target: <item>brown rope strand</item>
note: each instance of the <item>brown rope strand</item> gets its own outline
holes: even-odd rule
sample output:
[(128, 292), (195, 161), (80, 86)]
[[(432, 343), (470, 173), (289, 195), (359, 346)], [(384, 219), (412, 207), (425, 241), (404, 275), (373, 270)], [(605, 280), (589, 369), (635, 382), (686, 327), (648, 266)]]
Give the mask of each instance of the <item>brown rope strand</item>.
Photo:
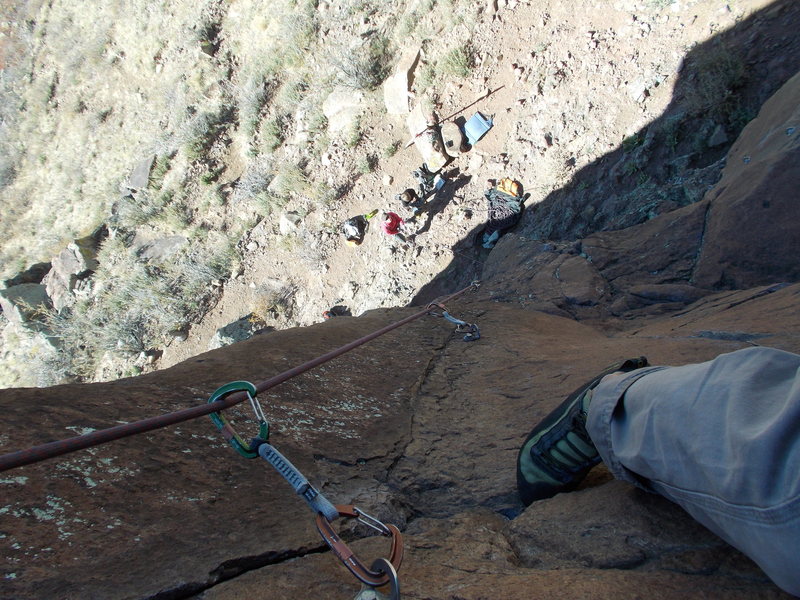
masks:
[[(228, 408), (247, 400), (247, 393), (237, 392), (217, 401), (117, 426), (62, 440), (54, 441), (0, 456), (0, 472), (41, 461), (134, 435), (143, 433), (193, 419)], [(426, 308), (401, 320), (386, 326), (356, 340), (257, 384), (255, 389), (260, 393), (272, 388), (300, 374), (312, 369), (380, 336), (428, 314), (430, 308)], [(443, 303), (459, 296), (476, 285), (473, 284), (437, 301)]]

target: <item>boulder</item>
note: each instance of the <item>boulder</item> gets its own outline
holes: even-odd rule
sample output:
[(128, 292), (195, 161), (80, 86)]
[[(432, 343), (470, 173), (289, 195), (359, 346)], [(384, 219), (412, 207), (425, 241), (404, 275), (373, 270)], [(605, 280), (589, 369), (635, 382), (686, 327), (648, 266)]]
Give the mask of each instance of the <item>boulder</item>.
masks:
[(340, 86), (334, 89), (327, 97), (323, 103), (323, 112), (327, 119), (329, 132), (333, 134), (347, 132), (353, 128), (362, 109), (363, 93), (355, 90)]
[(149, 176), (156, 157), (155, 154), (153, 154), (144, 159), (134, 168), (128, 181), (127, 186), (130, 190), (139, 190), (146, 189), (149, 184)]
[(724, 126), (720, 124), (721, 125), (717, 125), (707, 142), (708, 148), (715, 148), (723, 145), (728, 142), (728, 137), (726, 132)]
[(408, 115), (407, 122), (409, 132), (414, 141), (414, 146), (420, 154), (424, 163), (426, 163), (431, 171), (435, 171), (443, 167), (450, 160), (443, 150), (444, 146), (440, 134), (436, 128), (427, 128), (431, 115), (425, 113), (421, 105), (417, 104)]
[(73, 293), (80, 281), (90, 276), (98, 268), (97, 253), (98, 240), (103, 236), (93, 235), (72, 241), (51, 261), (52, 267), (42, 281), (55, 309), (59, 311), (73, 303)]
[(177, 253), (189, 241), (186, 237), (179, 235), (173, 235), (145, 242), (138, 246), (138, 252), (139, 256), (149, 261), (161, 261)]
[(452, 158), (458, 158), (465, 148), (465, 139), (463, 133), (458, 125), (454, 121), (449, 121), (441, 124), (441, 134), (445, 153)]
[(15, 326), (29, 329), (33, 331), (41, 331), (45, 328), (44, 324), (43, 313), (53, 307), (44, 285), (31, 283), (24, 283), (13, 287), (0, 290), (0, 308), (7, 319)]
[(253, 314), (249, 314), (217, 330), (207, 346), (209, 350), (215, 349), (248, 339), (253, 336), (256, 332), (262, 329), (263, 325)]
[(52, 266), (51, 263), (36, 263), (13, 277), (4, 281), (2, 286), (7, 288), (26, 283), (41, 283), (43, 279), (50, 270)]
[(392, 75), (383, 84), (384, 100), (388, 114), (406, 116), (409, 111), (409, 99), (414, 77), (414, 71), (418, 64), (420, 56), (420, 47), (412, 47), (404, 51)]
[(283, 236), (296, 232), (299, 226), (302, 221), (302, 217), (297, 212), (291, 211), (287, 211), (282, 213), (279, 220), (279, 231)]

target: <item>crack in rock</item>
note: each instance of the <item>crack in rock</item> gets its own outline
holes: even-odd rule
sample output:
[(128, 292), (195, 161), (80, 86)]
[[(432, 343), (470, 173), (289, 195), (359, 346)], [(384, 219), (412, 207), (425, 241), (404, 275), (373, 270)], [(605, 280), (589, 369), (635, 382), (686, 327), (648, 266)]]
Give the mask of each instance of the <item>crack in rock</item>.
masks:
[(271, 551), (258, 555), (241, 557), (224, 561), (210, 572), (205, 582), (184, 582), (172, 588), (160, 591), (155, 594), (142, 598), (142, 600), (186, 600), (221, 583), (232, 579), (247, 572), (267, 566), (274, 565), (305, 556), (329, 551), (329, 547), (325, 543), (313, 546), (280, 551)]

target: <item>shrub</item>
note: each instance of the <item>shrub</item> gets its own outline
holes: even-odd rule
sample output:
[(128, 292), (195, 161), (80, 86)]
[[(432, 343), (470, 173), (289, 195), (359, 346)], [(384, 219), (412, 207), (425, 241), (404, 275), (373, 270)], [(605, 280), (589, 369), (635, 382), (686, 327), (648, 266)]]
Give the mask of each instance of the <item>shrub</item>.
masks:
[(288, 129), (291, 123), (291, 115), (287, 114), (278, 114), (271, 118), (264, 120), (259, 130), (259, 135), (261, 144), (268, 152), (273, 152), (284, 143)]
[(287, 43), (281, 46), (283, 53), (282, 61), (291, 66), (297, 67), (303, 65), (308, 57), (318, 31), (318, 24), (316, 18), (317, 0), (303, 0), (298, 2), (294, 11), (287, 13), (281, 25), (282, 31), (284, 31)]
[(235, 203), (241, 202), (258, 196), (267, 190), (273, 178), (272, 162), (264, 157), (251, 162), (245, 172), (236, 184), (231, 200)]
[(437, 72), (435, 66), (429, 63), (425, 63), (421, 65), (415, 78), (415, 85), (418, 92), (424, 91), (431, 87), (435, 84), (437, 77)]
[(150, 173), (149, 182), (150, 186), (156, 189), (160, 189), (163, 185), (164, 179), (171, 166), (171, 161), (175, 154), (170, 155), (158, 155), (154, 165)]
[(361, 124), (360, 119), (354, 120), (347, 137), (346, 143), (349, 148), (354, 148), (358, 146), (361, 142), (363, 138), (363, 133), (361, 129)]
[(324, 113), (320, 107), (314, 107), (314, 109), (309, 112), (307, 116), (307, 126), (310, 133), (317, 135), (321, 135), (327, 130), (328, 120)]
[(471, 51), (467, 46), (462, 46), (451, 49), (439, 62), (438, 68), (446, 75), (463, 78), (469, 75), (471, 64)]
[(280, 196), (288, 196), (295, 193), (302, 194), (307, 193), (310, 183), (307, 177), (301, 168), (296, 165), (289, 163), (284, 163), (279, 169), (271, 188)]
[(337, 190), (324, 181), (319, 181), (310, 186), (308, 192), (309, 197), (316, 202), (325, 206), (330, 205), (337, 197)]
[(671, 152), (674, 152), (681, 140), (681, 125), (683, 117), (682, 115), (675, 115), (664, 118), (662, 128), (662, 132), (664, 136), (665, 145), (669, 148)]
[(255, 208), (258, 214), (265, 217), (270, 215), (277, 211), (281, 210), (287, 203), (287, 198), (273, 195), (267, 192), (263, 192), (254, 197)]
[(198, 318), (211, 294), (210, 281), (228, 277), (238, 257), (233, 240), (219, 233), (209, 232), (204, 243), (194, 243), (183, 253), (160, 264), (142, 262), (120, 237), (110, 238), (103, 243), (98, 254), (100, 265), (93, 279), (95, 290), (94, 297), (80, 299), (70, 308), (58, 313), (52, 312), (47, 315), (48, 325), (63, 348), (62, 356), (67, 358), (66, 363), (49, 365), (49, 370), (57, 374), (68, 373), (79, 379), (92, 380), (101, 361), (108, 356), (120, 359), (160, 346), (169, 331), (181, 329), (189, 322)]
[(261, 286), (258, 290), (256, 298), (251, 308), (251, 322), (265, 324), (270, 320), (282, 315), (291, 315), (294, 296), (297, 290), (296, 286), (286, 285), (276, 289), (265, 286)]
[(631, 152), (642, 145), (644, 141), (644, 137), (638, 134), (634, 134), (623, 139), (622, 144), (623, 151), (627, 153)]
[(367, 154), (358, 164), (358, 171), (363, 174), (368, 174), (372, 172), (376, 169), (378, 163), (377, 158), (374, 154)]
[(258, 72), (245, 77), (243, 82), (236, 87), (237, 110), (239, 123), (242, 130), (248, 138), (253, 135), (260, 120), (262, 112), (269, 101), (269, 89), (265, 73)]
[(397, 152), (402, 144), (400, 141), (394, 141), (384, 149), (383, 154), (384, 158), (388, 159), (394, 156)]
[(203, 159), (219, 136), (233, 117), (232, 110), (226, 106), (221, 106), (217, 112), (203, 112), (188, 122), (187, 140), (184, 149), (187, 158), (191, 161)]
[(706, 47), (701, 47), (696, 51), (696, 55), (690, 63), (691, 77), (684, 93), (689, 114), (706, 114), (712, 117), (729, 118), (740, 106), (739, 89), (744, 85), (746, 76), (746, 67), (738, 52), (723, 43), (716, 43)]
[(390, 43), (387, 37), (379, 36), (373, 36), (359, 47), (354, 49), (340, 49), (334, 61), (334, 66), (337, 68), (340, 80), (345, 86), (370, 91), (376, 89), (388, 76), (390, 69)]

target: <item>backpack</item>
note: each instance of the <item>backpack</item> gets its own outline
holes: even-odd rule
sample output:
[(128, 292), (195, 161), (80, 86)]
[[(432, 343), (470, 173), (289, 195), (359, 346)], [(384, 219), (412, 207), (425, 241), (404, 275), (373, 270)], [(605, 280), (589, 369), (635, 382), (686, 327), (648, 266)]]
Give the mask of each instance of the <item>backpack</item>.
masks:
[(522, 192), (522, 185), (518, 181), (508, 178), (504, 178), (499, 181), (497, 185), (497, 189), (505, 193), (516, 197), (520, 197)]

